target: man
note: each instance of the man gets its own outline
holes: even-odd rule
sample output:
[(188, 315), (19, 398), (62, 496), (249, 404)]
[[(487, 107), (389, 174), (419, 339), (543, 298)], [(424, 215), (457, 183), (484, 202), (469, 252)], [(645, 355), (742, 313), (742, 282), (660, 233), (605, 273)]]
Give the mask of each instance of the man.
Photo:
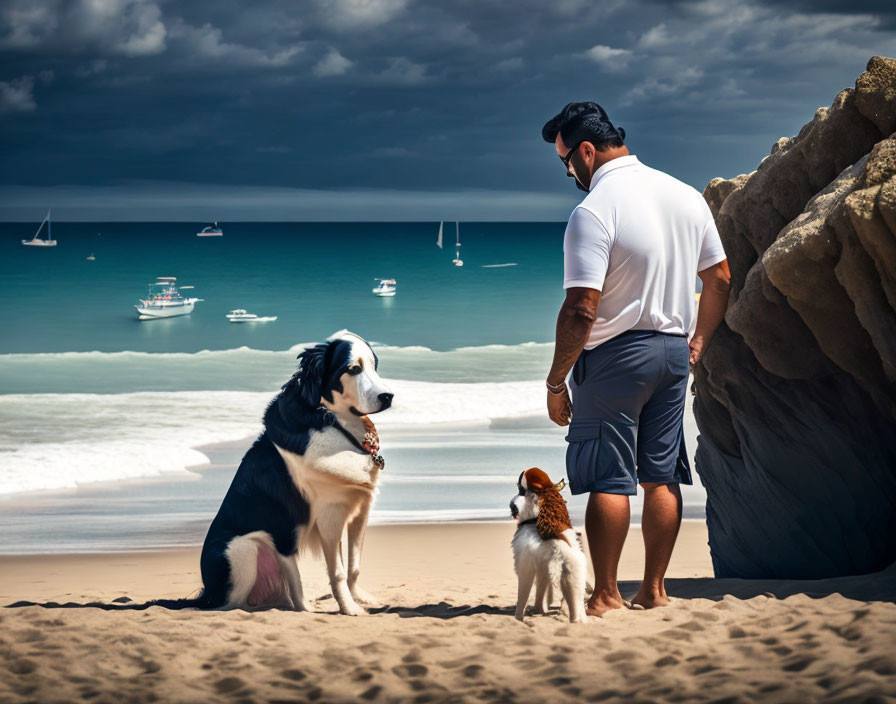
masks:
[[(586, 515), (586, 529), (596, 582), (586, 613), (596, 616), (625, 605), (617, 586), (617, 567), (630, 522), (629, 495), (636, 495), (638, 483), (644, 491), (642, 528), (645, 545), (645, 577), (633, 603), (638, 609), (667, 605), (664, 578), (681, 522), (680, 483), (692, 484), (682, 425), (689, 366), (696, 363), (725, 314), (730, 278), (727, 260), (709, 208), (698, 191), (664, 173), (645, 166), (624, 145), (625, 131), (614, 127), (599, 104), (571, 103), (543, 126), (542, 137), (551, 143), (578, 188), (589, 193), (570, 216), (564, 239), (564, 286), (567, 295), (557, 319), (555, 356), (547, 381), (548, 416), (560, 426), (568, 425), (567, 475), (573, 494), (589, 493)], [(704, 281), (696, 317), (694, 286), (697, 274)], [(565, 380), (571, 371), (571, 401)]]

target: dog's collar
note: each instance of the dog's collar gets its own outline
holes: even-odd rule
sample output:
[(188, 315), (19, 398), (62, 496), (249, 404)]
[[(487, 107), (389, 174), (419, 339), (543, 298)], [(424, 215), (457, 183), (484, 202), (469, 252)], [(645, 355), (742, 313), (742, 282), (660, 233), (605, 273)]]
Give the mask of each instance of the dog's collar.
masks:
[(365, 448), (359, 440), (336, 420), (334, 420), (333, 425), (340, 432), (359, 450), (366, 454), (371, 454), (367, 448)]
[(534, 524), (537, 522), (537, 517), (533, 517), (524, 521), (522, 521), (518, 523), (518, 527), (521, 527), (525, 525)]
[(359, 450), (365, 454), (369, 454), (379, 465), (381, 470), (383, 466), (383, 462), (382, 458), (379, 454), (379, 438), (373, 423), (365, 416), (363, 419), (367, 432), (363, 443), (360, 441), (334, 418), (332, 424), (340, 432)]

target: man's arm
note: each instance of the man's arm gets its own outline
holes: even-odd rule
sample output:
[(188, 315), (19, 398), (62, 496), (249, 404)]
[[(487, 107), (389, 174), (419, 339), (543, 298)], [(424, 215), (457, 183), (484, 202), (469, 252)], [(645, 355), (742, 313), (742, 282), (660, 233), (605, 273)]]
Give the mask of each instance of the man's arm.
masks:
[(699, 301), (698, 311), (695, 332), (689, 344), (690, 350), (690, 361), (692, 365), (697, 363), (714, 332), (724, 318), (728, 303), (730, 288), (730, 272), (726, 258), (720, 262), (697, 273), (703, 284), (703, 288)]
[[(566, 298), (558, 314), (554, 358), (547, 380), (551, 386), (559, 386), (564, 384), (566, 377), (585, 346), (597, 313), (601, 292), (594, 289), (576, 287), (568, 289)], [(548, 410), (551, 420), (562, 426), (568, 425), (570, 421), (570, 399), (565, 388), (561, 393), (548, 392)]]

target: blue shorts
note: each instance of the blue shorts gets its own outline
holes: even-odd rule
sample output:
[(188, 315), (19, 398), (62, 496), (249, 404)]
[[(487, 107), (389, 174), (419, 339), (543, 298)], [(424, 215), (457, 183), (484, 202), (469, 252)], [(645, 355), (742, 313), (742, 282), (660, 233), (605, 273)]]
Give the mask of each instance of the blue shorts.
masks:
[(573, 367), (570, 384), (573, 409), (567, 440), (567, 474), (572, 494), (591, 492), (636, 495), (638, 482), (676, 483), (693, 484), (683, 433), (683, 418), (689, 370), (689, 349), (686, 337), (649, 330), (629, 330), (589, 350), (583, 351)]

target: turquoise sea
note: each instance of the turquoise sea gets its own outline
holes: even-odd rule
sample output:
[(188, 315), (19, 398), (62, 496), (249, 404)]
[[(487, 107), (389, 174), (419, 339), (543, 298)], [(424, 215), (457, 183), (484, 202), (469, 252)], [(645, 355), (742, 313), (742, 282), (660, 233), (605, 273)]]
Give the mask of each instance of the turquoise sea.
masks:
[[(372, 521), (504, 520), (519, 471), (536, 464), (558, 478), (564, 473), (565, 432), (545, 419), (543, 381), (551, 359), (555, 316), (562, 299), (562, 223), (460, 223), (464, 267), (454, 267), (454, 223), (445, 223), (444, 249), (436, 248), (437, 223), (223, 223), (222, 238), (196, 238), (200, 223), (53, 223), (57, 248), (22, 247), (38, 224), (0, 223), (0, 552), (121, 550), (199, 543), (238, 462), (260, 427), (261, 410), (293, 371), (300, 349), (347, 327), (376, 344), (381, 374), (395, 386), (395, 407), (377, 418), (387, 465)], [(175, 276), (202, 299), (191, 316), (138, 322), (133, 305), (157, 276)], [(235, 307), (279, 319), (265, 324), (231, 325), (224, 315)], [(702, 518), (705, 495), (699, 486), (685, 491), (685, 517)], [(377, 277), (396, 278), (398, 293), (394, 298), (377, 298), (370, 293)], [(688, 453), (694, 457), (696, 429), (687, 416)], [(573, 516), (581, 516), (583, 497), (570, 497)], [(639, 518), (639, 500), (633, 501), (633, 521)]]

